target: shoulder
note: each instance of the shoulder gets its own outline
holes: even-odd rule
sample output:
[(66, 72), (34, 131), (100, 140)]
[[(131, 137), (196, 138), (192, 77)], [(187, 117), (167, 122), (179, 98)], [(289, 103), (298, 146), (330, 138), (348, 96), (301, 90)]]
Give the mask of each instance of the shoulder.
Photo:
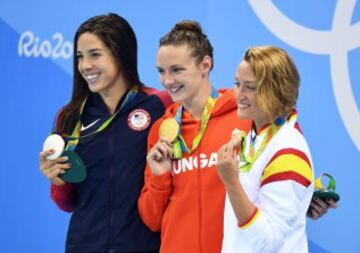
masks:
[(306, 187), (310, 185), (313, 179), (313, 168), (311, 154), (306, 141), (304, 137), (294, 125), (292, 125), (280, 132), (274, 136), (274, 141), (270, 146), (268, 150), (267, 160), (261, 180), (263, 185), (277, 181), (290, 180), (294, 181)]
[(172, 104), (173, 102), (170, 97), (168, 93), (168, 92), (162, 90), (162, 91), (159, 90), (151, 87), (145, 86), (143, 86), (142, 91), (146, 94), (150, 96), (154, 96), (158, 98), (164, 106), (166, 108)]
[(58, 132), (59, 130), (61, 120), (64, 113), (64, 110), (65, 106), (64, 106), (60, 108), (57, 112), (53, 121), (52, 133), (53, 132)]

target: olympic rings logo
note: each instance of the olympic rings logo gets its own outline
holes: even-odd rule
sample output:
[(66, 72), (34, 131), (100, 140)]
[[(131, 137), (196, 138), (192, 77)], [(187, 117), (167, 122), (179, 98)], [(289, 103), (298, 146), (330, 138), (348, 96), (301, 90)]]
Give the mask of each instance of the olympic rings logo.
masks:
[[(321, 31), (307, 28), (299, 25), (291, 20), (278, 9), (271, 1), (253, 0), (249, 0), (250, 5), (258, 17), (271, 32), (279, 38), (293, 47), (303, 51), (315, 54), (322, 54), (330, 56), (330, 67), (333, 89), (337, 105), (339, 111), (348, 133), (360, 152), (360, 113), (357, 107), (355, 98), (351, 86), (348, 70), (349, 69), (347, 56), (349, 51), (360, 47), (360, 21), (352, 25), (351, 20), (356, 2), (356, 0), (338, 1), (335, 10), (332, 27), (332, 30), (326, 31)], [(338, 42), (341, 37), (341, 43)]]

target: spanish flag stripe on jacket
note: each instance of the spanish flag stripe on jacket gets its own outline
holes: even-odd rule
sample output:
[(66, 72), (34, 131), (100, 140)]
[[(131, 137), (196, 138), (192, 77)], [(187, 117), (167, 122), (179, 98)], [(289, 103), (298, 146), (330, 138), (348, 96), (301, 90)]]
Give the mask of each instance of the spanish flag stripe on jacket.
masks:
[[(266, 167), (261, 178), (262, 185), (263, 181), (267, 180), (267, 183), (272, 182), (266, 179), (280, 173), (288, 172), (293, 172), (300, 176), (304, 177), (305, 181), (311, 182), (313, 178), (312, 177), (312, 170), (310, 165), (308, 159), (304, 159), (304, 156), (300, 156), (294, 153), (284, 153), (272, 159), (272, 160)], [(286, 177), (281, 179), (286, 180)], [(291, 173), (287, 174), (292, 175)], [(293, 178), (288, 178), (291, 179)]]
[(308, 179), (297, 173), (293, 171), (286, 171), (288, 172), (283, 172), (274, 174), (268, 177), (264, 180), (261, 182), (261, 186), (273, 182), (287, 180), (291, 180), (295, 181), (300, 184), (306, 186), (304, 187), (308, 187), (311, 183)]
[(269, 162), (266, 167), (273, 161), (278, 157), (285, 154), (293, 154), (298, 156), (308, 163), (308, 164), (311, 168), (311, 164), (306, 154), (299, 150), (291, 148), (284, 148), (286, 149), (282, 149), (275, 153), (275, 154)]

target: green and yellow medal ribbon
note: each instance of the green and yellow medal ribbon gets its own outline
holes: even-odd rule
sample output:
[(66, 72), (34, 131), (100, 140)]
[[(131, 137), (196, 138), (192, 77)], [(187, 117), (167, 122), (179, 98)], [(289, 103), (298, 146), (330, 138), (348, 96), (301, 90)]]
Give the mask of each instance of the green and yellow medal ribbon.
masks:
[(181, 120), (183, 109), (182, 104), (178, 109), (175, 118), (179, 126), (180, 131), (176, 139), (172, 142), (173, 154), (173, 159), (181, 159), (184, 153), (190, 153), (194, 151), (199, 145), (202, 139), (204, 134), (213, 109), (217, 100), (220, 94), (212, 87), (211, 95), (209, 97), (202, 113), (201, 124), (199, 132), (192, 142), (192, 148), (187, 147), (186, 143), (181, 133), (182, 120)]
[(65, 149), (66, 150), (75, 150), (76, 147), (79, 141), (79, 139), (85, 138), (91, 136), (100, 132), (107, 128), (107, 127), (125, 106), (127, 104), (134, 99), (139, 89), (137, 85), (134, 85), (128, 92), (122, 103), (117, 111), (113, 114), (98, 127), (94, 132), (84, 135), (80, 136), (81, 130), (81, 115), (83, 112), (83, 110), (87, 100), (87, 98), (83, 101), (80, 107), (80, 118), (76, 124), (76, 125), (71, 135), (62, 135), (67, 142)]
[[(285, 117), (280, 117), (274, 122), (264, 130), (264, 136), (261, 143), (259, 148), (255, 151), (255, 139), (257, 135), (253, 126), (250, 132), (243, 140), (240, 151), (239, 155), (240, 159), (239, 170), (242, 172), (249, 172), (255, 162), (266, 147), (272, 138), (278, 131), (285, 122)], [(248, 151), (245, 155), (245, 143), (249, 142), (249, 147)], [(249, 141), (246, 140), (250, 138)], [(253, 125), (254, 126), (254, 122)]]

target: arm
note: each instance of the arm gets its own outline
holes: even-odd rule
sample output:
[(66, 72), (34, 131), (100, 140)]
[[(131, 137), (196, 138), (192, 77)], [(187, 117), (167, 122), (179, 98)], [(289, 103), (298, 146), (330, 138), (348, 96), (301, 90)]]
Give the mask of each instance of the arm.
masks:
[[(246, 236), (253, 247), (255, 252), (274, 252), (281, 247), (285, 239), (286, 235), (291, 233), (305, 222), (305, 216), (313, 190), (311, 165), (304, 154), (300, 154), (300, 152), (275, 154), (263, 171), (260, 184), (260, 192), (253, 202), (248, 198), (238, 177), (236, 182), (235, 171), (236, 167), (228, 166), (221, 166), (224, 160), (222, 150), (219, 150), (219, 157), (220, 166), (216, 166), (227, 191), (228, 196), (238, 222), (239, 230)], [(229, 174), (229, 170), (234, 172)], [(235, 157), (233, 163), (236, 163)]]
[(216, 167), (218, 173), (224, 185), (233, 209), (239, 224), (245, 224), (246, 222), (252, 215), (257, 209), (257, 208), (250, 200), (245, 192), (239, 179), (238, 167), (238, 163), (236, 158), (237, 154), (233, 140), (232, 140), (220, 148), (218, 152), (218, 159)]
[(69, 183), (66, 183), (62, 185), (56, 185), (52, 183), (51, 186), (51, 197), (52, 199), (60, 209), (67, 212), (71, 212), (75, 209), (76, 201), (76, 197), (74, 185)]
[[(145, 183), (140, 195), (138, 202), (138, 208), (140, 216), (144, 223), (153, 231), (159, 231), (161, 228), (162, 218), (166, 210), (172, 190), (172, 180), (170, 172), (171, 166), (171, 161), (170, 157), (171, 151), (170, 145), (166, 140), (158, 139), (158, 134), (159, 122), (155, 123), (150, 132), (148, 140), (149, 146), (148, 148), (147, 163), (145, 171)], [(153, 143), (156, 141), (155, 146)]]
[(48, 150), (41, 152), (39, 157), (40, 163), (40, 171), (48, 178), (51, 183), (51, 197), (58, 207), (66, 212), (70, 212), (74, 210), (76, 200), (75, 199), (75, 194), (73, 185), (66, 183), (61, 179), (59, 175), (65, 173), (65, 170), (72, 166), (68, 163), (64, 163), (67, 161), (67, 157), (60, 157), (54, 160), (47, 160), (46, 157), (54, 152), (53, 150)]

